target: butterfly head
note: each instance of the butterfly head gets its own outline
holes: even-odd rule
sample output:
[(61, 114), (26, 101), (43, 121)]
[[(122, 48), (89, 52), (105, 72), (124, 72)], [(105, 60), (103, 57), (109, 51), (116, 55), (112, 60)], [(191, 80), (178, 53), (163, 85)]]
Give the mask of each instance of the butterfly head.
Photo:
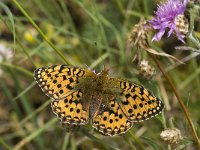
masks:
[(105, 69), (103, 70), (99, 73), (96, 75), (104, 77), (108, 77), (108, 75), (109, 69)]

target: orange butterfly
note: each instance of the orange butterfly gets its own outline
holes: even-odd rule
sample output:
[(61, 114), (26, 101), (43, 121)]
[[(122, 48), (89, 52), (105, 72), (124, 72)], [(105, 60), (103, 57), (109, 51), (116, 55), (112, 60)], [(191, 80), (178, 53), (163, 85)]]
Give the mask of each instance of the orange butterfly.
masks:
[(92, 71), (88, 69), (73, 66), (63, 65), (53, 65), (53, 66), (38, 68), (40, 69), (35, 70), (34, 75), (35, 79), (39, 85), (46, 95), (53, 99), (51, 104), (53, 111), (60, 119), (64, 125), (70, 128), (74, 128), (78, 126), (87, 124), (90, 119), (93, 127), (99, 131), (104, 135), (112, 136), (121, 134), (126, 132), (133, 124), (133, 122), (137, 122), (145, 120), (150, 118), (162, 112), (164, 106), (161, 100), (153, 95), (153, 94), (142, 86), (129, 81), (116, 78), (110, 78), (106, 69), (101, 72), (97, 74)]

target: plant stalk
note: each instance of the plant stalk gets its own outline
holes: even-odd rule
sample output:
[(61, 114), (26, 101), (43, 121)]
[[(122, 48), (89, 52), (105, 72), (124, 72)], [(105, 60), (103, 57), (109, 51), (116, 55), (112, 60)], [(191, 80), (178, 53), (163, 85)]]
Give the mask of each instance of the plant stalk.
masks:
[(198, 149), (200, 149), (200, 141), (197, 134), (195, 130), (195, 128), (193, 124), (192, 120), (182, 99), (175, 87), (175, 86), (166, 73), (158, 61), (156, 57), (157, 56), (152, 55), (154, 60), (156, 64), (159, 68), (163, 74), (165, 78), (171, 87), (181, 107), (184, 113), (184, 115), (185, 115), (190, 127), (191, 127), (192, 133), (197, 145)]
[(14, 3), (25, 17), (26, 17), (33, 26), (39, 33), (52, 49), (62, 58), (64, 62), (70, 65), (71, 64), (64, 56), (60, 51), (60, 50), (57, 49), (54, 45), (46, 36), (38, 26), (33, 20), (22, 7), (17, 1), (18, 0), (12, 0)]

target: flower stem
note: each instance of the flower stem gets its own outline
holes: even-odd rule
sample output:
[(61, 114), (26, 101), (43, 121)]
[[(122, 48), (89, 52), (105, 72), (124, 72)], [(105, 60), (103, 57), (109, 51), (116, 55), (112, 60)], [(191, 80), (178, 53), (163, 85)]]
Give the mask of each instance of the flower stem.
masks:
[(196, 132), (191, 118), (183, 101), (181, 97), (175, 87), (175, 86), (166, 73), (163, 69), (161, 65), (159, 63), (156, 57), (157, 56), (152, 55), (154, 60), (156, 64), (159, 68), (163, 74), (165, 78), (171, 87), (174, 93), (175, 94), (178, 101), (182, 109), (191, 128), (193, 136), (196, 142), (198, 149), (200, 149), (200, 141)]
[(57, 49), (54, 45), (46, 36), (42, 31), (33, 20), (22, 7), (17, 1), (18, 0), (12, 0), (21, 12), (29, 21), (33, 26), (39, 33), (42, 37), (51, 47), (63, 60), (64, 62), (70, 65), (71, 64), (64, 56), (60, 51), (60, 50)]
[(199, 50), (200, 48), (200, 43), (198, 39), (194, 37), (194, 36), (191, 32), (188, 37), (190, 40), (191, 42), (192, 40), (193, 44), (195, 44), (198, 48)]

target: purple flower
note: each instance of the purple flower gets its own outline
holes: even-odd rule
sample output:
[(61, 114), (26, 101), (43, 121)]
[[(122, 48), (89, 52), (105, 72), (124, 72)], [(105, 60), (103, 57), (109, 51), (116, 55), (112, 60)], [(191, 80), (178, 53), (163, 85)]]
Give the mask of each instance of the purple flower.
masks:
[(180, 18), (180, 16), (184, 15), (184, 11), (185, 11), (188, 0), (180, 1), (182, 0), (169, 0), (159, 5), (158, 4), (158, 8), (156, 12), (155, 11), (156, 17), (153, 19), (148, 21), (153, 27), (154, 29), (159, 30), (154, 36), (152, 40), (153, 41), (159, 41), (167, 30), (168, 32), (168, 37), (173, 33), (175, 33), (179, 40), (185, 43), (183, 39), (186, 36), (180, 32), (176, 23), (177, 23), (178, 18)]

